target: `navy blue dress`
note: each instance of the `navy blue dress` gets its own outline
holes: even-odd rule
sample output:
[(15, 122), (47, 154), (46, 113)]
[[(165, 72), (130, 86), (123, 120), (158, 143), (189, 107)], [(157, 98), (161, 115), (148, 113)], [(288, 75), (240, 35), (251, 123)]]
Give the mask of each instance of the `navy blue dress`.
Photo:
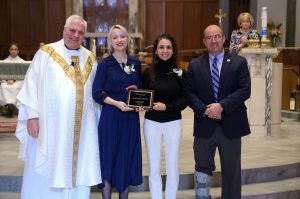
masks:
[(120, 65), (112, 55), (102, 60), (98, 65), (93, 87), (93, 97), (96, 102), (102, 105), (101, 115), (98, 127), (100, 155), (102, 178), (103, 183), (98, 187), (103, 188), (104, 186), (104, 180), (108, 181), (118, 192), (122, 192), (130, 185), (138, 185), (142, 183), (142, 162), (140, 130), (139, 114), (135, 111), (123, 112), (116, 107), (103, 102), (106, 97), (119, 101), (127, 102), (127, 92), (126, 87), (133, 85), (140, 87), (141, 67), (140, 61), (130, 56), (128, 56), (126, 65), (134, 65), (134, 70), (129, 74), (125, 73)]

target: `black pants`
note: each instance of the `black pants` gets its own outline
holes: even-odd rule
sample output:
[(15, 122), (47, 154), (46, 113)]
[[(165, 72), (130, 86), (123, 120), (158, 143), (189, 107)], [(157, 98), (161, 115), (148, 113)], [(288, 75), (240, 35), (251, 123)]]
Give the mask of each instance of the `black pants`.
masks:
[(221, 164), (222, 182), (222, 199), (241, 199), (241, 138), (233, 139), (229, 139), (224, 136), (222, 126), (221, 124), (218, 124), (216, 129), (213, 135), (209, 138), (194, 138), (194, 150), (195, 168), (196, 172), (202, 172), (212, 176), (215, 170), (215, 166), (214, 157), (216, 152), (216, 148), (218, 148), (220, 159)]

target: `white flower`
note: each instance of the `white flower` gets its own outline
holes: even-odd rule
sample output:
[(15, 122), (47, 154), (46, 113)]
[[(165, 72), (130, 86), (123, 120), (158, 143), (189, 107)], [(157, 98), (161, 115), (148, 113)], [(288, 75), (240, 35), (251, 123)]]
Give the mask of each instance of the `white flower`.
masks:
[(125, 71), (128, 75), (134, 72), (135, 72), (134, 64), (130, 65), (132, 66), (126, 65), (124, 67), (124, 73)]
[(181, 77), (183, 72), (181, 68), (180, 69), (174, 68), (173, 71), (176, 75), (177, 73), (177, 76)]

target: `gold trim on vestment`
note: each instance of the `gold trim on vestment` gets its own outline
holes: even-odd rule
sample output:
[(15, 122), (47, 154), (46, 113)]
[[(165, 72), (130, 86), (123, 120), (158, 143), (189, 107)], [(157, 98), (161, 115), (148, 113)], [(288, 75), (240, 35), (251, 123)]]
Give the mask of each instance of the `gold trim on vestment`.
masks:
[(71, 66), (67, 63), (63, 57), (53, 50), (52, 46), (46, 45), (41, 48), (41, 49), (49, 54), (63, 69), (68, 77), (75, 83), (76, 87), (76, 98), (75, 121), (74, 128), (73, 149), (72, 172), (72, 186), (75, 187), (76, 185), (77, 164), (78, 162), (78, 152), (80, 136), (81, 123), (83, 111), (84, 89), (84, 85), (88, 78), (92, 69), (93, 64), (96, 59), (92, 54), (88, 57), (85, 67), (81, 73), (80, 66), (80, 61), (78, 56), (72, 56), (71, 59), (74, 64), (74, 70), (72, 70)]
[(76, 185), (77, 164), (78, 158), (78, 152), (80, 136), (81, 123), (83, 108), (83, 98), (84, 94), (83, 93), (83, 84), (82, 79), (79, 62), (79, 57), (77, 56), (72, 56), (71, 58), (73, 63), (74, 63), (75, 72), (76, 90), (76, 106), (75, 113), (76, 111), (75, 118), (74, 134), (73, 145), (73, 156), (72, 173), (72, 177), (73, 187), (77, 186)]
[[(49, 45), (45, 45), (41, 47), (41, 51), (42, 50), (48, 53), (54, 60), (56, 62), (60, 65), (65, 72), (68, 77), (76, 84), (75, 76), (75, 72), (72, 68), (60, 54), (56, 52), (54, 48), (51, 46)], [(83, 84), (84, 85), (88, 78), (92, 69), (93, 63), (94, 63), (96, 59), (94, 55), (92, 54), (90, 54), (84, 67), (82, 73), (81, 71), (81, 76)]]

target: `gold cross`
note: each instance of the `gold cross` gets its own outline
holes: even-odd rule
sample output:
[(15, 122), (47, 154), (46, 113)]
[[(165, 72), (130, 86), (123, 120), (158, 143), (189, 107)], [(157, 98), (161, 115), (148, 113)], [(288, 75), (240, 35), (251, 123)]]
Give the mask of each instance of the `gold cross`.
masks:
[(220, 28), (221, 26), (222, 28), (222, 19), (224, 16), (225, 18), (227, 14), (225, 13), (223, 13), (222, 9), (219, 9), (219, 12), (213, 16), (216, 18), (218, 18)]

